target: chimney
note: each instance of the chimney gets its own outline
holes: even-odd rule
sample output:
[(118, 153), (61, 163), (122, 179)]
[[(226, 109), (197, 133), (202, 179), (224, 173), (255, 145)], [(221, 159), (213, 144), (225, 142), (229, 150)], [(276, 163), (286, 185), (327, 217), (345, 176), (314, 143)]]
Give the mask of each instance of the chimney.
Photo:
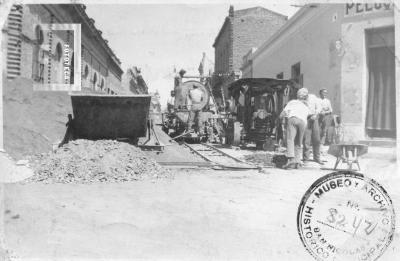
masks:
[(229, 12), (229, 17), (234, 17), (234, 9), (233, 5), (230, 5)]

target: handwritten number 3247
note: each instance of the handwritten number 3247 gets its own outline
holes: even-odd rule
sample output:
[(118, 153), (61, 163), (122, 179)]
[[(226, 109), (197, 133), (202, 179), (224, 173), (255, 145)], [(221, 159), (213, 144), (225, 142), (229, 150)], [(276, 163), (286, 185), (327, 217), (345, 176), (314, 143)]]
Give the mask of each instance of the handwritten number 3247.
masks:
[[(354, 216), (352, 224), (353, 229), (354, 227), (354, 233), (353, 231), (354, 235), (360, 227), (362, 225), (364, 225), (364, 230), (367, 235), (371, 234), (375, 229), (377, 225), (377, 222), (372, 222), (366, 219), (358, 217), (359, 216)], [(338, 227), (343, 227), (348, 224), (347, 219), (346, 221), (346, 216), (342, 214), (340, 214), (338, 210), (334, 208), (331, 208), (327, 211), (329, 211), (329, 215), (327, 217), (327, 221), (332, 224)]]

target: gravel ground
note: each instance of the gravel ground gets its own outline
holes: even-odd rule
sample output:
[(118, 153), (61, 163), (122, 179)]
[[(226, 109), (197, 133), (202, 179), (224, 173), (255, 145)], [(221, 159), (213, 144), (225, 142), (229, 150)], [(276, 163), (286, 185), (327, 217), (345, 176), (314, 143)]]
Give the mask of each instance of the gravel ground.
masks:
[(104, 182), (124, 182), (149, 178), (170, 177), (171, 175), (169, 171), (161, 166), (153, 159), (145, 154), (138, 148), (130, 144), (111, 140), (101, 140), (97, 141), (83, 140), (76, 140), (64, 145), (53, 152), (45, 154), (38, 154), (29, 158), (30, 164), (35, 174), (24, 182), (65, 183), (81, 183)]
[[(257, 171), (177, 170), (174, 179), (145, 180), (138, 182), (82, 184), (5, 184), (4, 214), (5, 246), (16, 258), (10, 260), (271, 260), (275, 261), (298, 260), (313, 260), (302, 244), (297, 232), (297, 210), (302, 197), (306, 191), (315, 180), (332, 171), (324, 171), (314, 168), (296, 170), (268, 169), (266, 174)], [(398, 214), (400, 205), (399, 181), (393, 180), (388, 181), (377, 179), (390, 195)], [(400, 248), (400, 234), (396, 233), (390, 246), (379, 260), (386, 261), (398, 260)]]
[(254, 154), (248, 155), (244, 155), (243, 158), (244, 161), (252, 163), (258, 166), (267, 167), (274, 167), (273, 159), (274, 153), (275, 152), (269, 152), (263, 151), (261, 152), (255, 152)]

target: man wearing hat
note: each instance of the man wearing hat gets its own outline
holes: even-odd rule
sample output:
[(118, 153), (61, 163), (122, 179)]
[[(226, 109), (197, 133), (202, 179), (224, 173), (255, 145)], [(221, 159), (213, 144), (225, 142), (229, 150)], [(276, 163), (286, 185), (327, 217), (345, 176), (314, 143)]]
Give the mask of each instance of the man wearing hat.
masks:
[(287, 134), (287, 156), (288, 160), (287, 164), (282, 167), (286, 169), (291, 168), (298, 168), (301, 164), (302, 145), (304, 132), (307, 122), (307, 118), (310, 112), (306, 102), (308, 91), (306, 88), (300, 88), (297, 93), (297, 99), (289, 101), (285, 107), (280, 115), (280, 118), (287, 118), (287, 126), (286, 130)]

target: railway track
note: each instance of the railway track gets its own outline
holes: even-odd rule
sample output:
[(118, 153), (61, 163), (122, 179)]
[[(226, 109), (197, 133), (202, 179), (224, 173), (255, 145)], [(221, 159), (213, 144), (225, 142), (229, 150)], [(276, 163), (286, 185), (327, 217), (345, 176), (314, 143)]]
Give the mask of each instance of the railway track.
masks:
[(230, 155), (211, 145), (205, 144), (204, 143), (198, 144), (190, 144), (184, 143), (185, 146), (198, 155), (207, 161), (213, 163), (215, 167), (225, 169), (237, 170), (241, 170), (258, 169), (258, 167), (247, 163), (240, 160)]

